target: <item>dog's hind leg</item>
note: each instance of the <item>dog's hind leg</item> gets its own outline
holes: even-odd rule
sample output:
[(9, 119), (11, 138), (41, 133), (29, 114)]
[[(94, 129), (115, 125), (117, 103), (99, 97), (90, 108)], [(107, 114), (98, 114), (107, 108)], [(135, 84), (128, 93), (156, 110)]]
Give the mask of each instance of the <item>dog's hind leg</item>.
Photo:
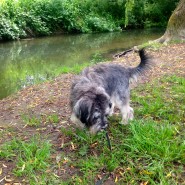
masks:
[(133, 120), (134, 116), (134, 112), (132, 107), (129, 106), (129, 104), (122, 106), (121, 110), (122, 118), (121, 124), (125, 124), (124, 125), (128, 124), (129, 119), (130, 120)]
[(134, 112), (133, 108), (129, 106), (129, 110), (130, 108), (129, 112), (128, 117), (129, 120), (133, 120), (134, 118)]
[(132, 107), (130, 107), (129, 103), (124, 104), (120, 103), (119, 104), (118, 106), (120, 110), (122, 115), (122, 119), (121, 124), (125, 124), (124, 125), (128, 124), (128, 120), (133, 120), (134, 116), (134, 112)]

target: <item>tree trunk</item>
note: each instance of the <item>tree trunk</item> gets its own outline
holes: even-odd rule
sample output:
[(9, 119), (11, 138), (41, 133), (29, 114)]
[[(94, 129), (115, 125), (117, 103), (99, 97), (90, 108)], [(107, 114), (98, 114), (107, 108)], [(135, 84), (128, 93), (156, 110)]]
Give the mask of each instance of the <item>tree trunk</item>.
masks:
[(180, 0), (176, 8), (169, 19), (168, 23), (167, 28), (164, 34), (161, 38), (157, 39), (156, 42), (164, 43), (175, 40), (185, 40), (185, 0)]

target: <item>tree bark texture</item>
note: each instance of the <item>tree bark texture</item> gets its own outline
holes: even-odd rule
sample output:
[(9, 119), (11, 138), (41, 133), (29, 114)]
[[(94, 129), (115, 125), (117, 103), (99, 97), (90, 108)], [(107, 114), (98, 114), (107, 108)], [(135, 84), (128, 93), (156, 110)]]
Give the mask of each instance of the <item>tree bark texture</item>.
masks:
[(180, 0), (176, 8), (173, 12), (170, 18), (169, 19), (167, 27), (165, 32), (163, 36), (157, 40), (156, 41), (161, 43), (168, 42), (174, 40), (185, 40), (185, 0)]

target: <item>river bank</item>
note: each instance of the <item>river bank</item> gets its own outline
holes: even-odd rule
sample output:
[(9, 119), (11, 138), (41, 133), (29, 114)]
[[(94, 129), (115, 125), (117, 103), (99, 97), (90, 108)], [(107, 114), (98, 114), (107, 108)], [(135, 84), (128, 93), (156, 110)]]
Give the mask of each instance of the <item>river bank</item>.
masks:
[[(48, 138), (52, 143), (54, 151), (53, 157), (56, 158), (58, 150), (61, 146), (61, 142), (70, 140), (61, 132), (61, 128), (67, 129), (71, 128), (70, 116), (69, 99), (70, 86), (75, 74), (62, 74), (53, 80), (40, 84), (31, 86), (24, 89), (15, 94), (1, 100), (0, 101), (0, 143), (1, 145), (6, 142), (12, 140), (12, 138), (20, 138), (25, 141), (29, 141), (29, 138), (38, 133), (43, 138)], [(181, 43), (179, 44), (173, 44), (161, 47), (157, 49), (148, 49), (146, 50), (153, 60), (153, 67), (146, 75), (140, 78), (138, 83), (132, 84), (132, 88), (138, 87), (142, 84), (151, 84), (155, 80), (160, 86), (161, 80), (164, 76), (171, 76), (175, 75), (182, 78), (185, 78), (185, 44)], [(6, 159), (0, 158), (0, 168), (2, 170), (1, 174), (2, 178), (6, 176), (9, 178), (14, 179), (12, 182), (24, 184), (25, 177), (24, 176), (16, 178), (12, 173), (13, 168), (15, 168), (15, 161), (7, 161)], [(119, 63), (125, 66), (136, 66), (139, 62), (139, 57), (134, 53), (130, 53), (121, 58), (108, 61), (111, 63)], [(65, 168), (66, 172), (68, 170), (68, 177), (73, 176), (78, 172), (79, 177), (81, 173), (75, 168), (70, 166)], [(113, 173), (106, 182), (114, 184), (115, 182), (116, 174)], [(60, 173), (58, 175), (60, 179), (64, 178), (65, 174)], [(75, 147), (70, 144), (72, 148)]]
[[(29, 111), (29, 110), (33, 113), (45, 114), (54, 112), (59, 113), (61, 119), (63, 117), (68, 117), (69, 111), (68, 102), (69, 97), (69, 93), (71, 82), (74, 76), (73, 74), (62, 74), (56, 78), (52, 81), (41, 84), (35, 85), (28, 87), (14, 95), (8, 97), (0, 101), (0, 117), (1, 123), (5, 123), (3, 125), (13, 124), (19, 121), (22, 113), (23, 115), (25, 110)], [(174, 74), (178, 73), (179, 75), (184, 77), (185, 61), (185, 44), (172, 44), (174, 45), (164, 46), (157, 50), (147, 50), (154, 60), (154, 66), (149, 73), (147, 73), (145, 77), (140, 78), (141, 83), (147, 82), (155, 79), (167, 74)], [(116, 59), (110, 62), (123, 64), (125, 66), (135, 66), (139, 61), (138, 55), (133, 53), (119, 59)]]

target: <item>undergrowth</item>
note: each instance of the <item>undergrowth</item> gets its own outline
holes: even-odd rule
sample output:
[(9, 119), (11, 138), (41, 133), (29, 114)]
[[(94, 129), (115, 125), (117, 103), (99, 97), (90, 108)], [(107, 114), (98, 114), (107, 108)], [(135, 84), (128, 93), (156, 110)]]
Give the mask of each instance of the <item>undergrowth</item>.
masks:
[[(167, 24), (168, 19), (175, 8), (177, 0), (167, 0), (165, 1), (159, 0), (155, 2), (148, 0), (128, 1), (124, 0), (120, 1), (94, 0), (95, 1), (87, 0), (83, 1), (79, 0), (17, 0), (4, 0), (0, 2), (0, 40), (13, 40), (28, 37), (32, 37), (49, 35), (57, 33), (69, 32), (74, 33), (81, 33), (104, 32), (120, 31), (126, 27), (131, 28), (158, 27), (162, 27)], [(129, 2), (133, 2), (131, 7), (129, 6)]]

